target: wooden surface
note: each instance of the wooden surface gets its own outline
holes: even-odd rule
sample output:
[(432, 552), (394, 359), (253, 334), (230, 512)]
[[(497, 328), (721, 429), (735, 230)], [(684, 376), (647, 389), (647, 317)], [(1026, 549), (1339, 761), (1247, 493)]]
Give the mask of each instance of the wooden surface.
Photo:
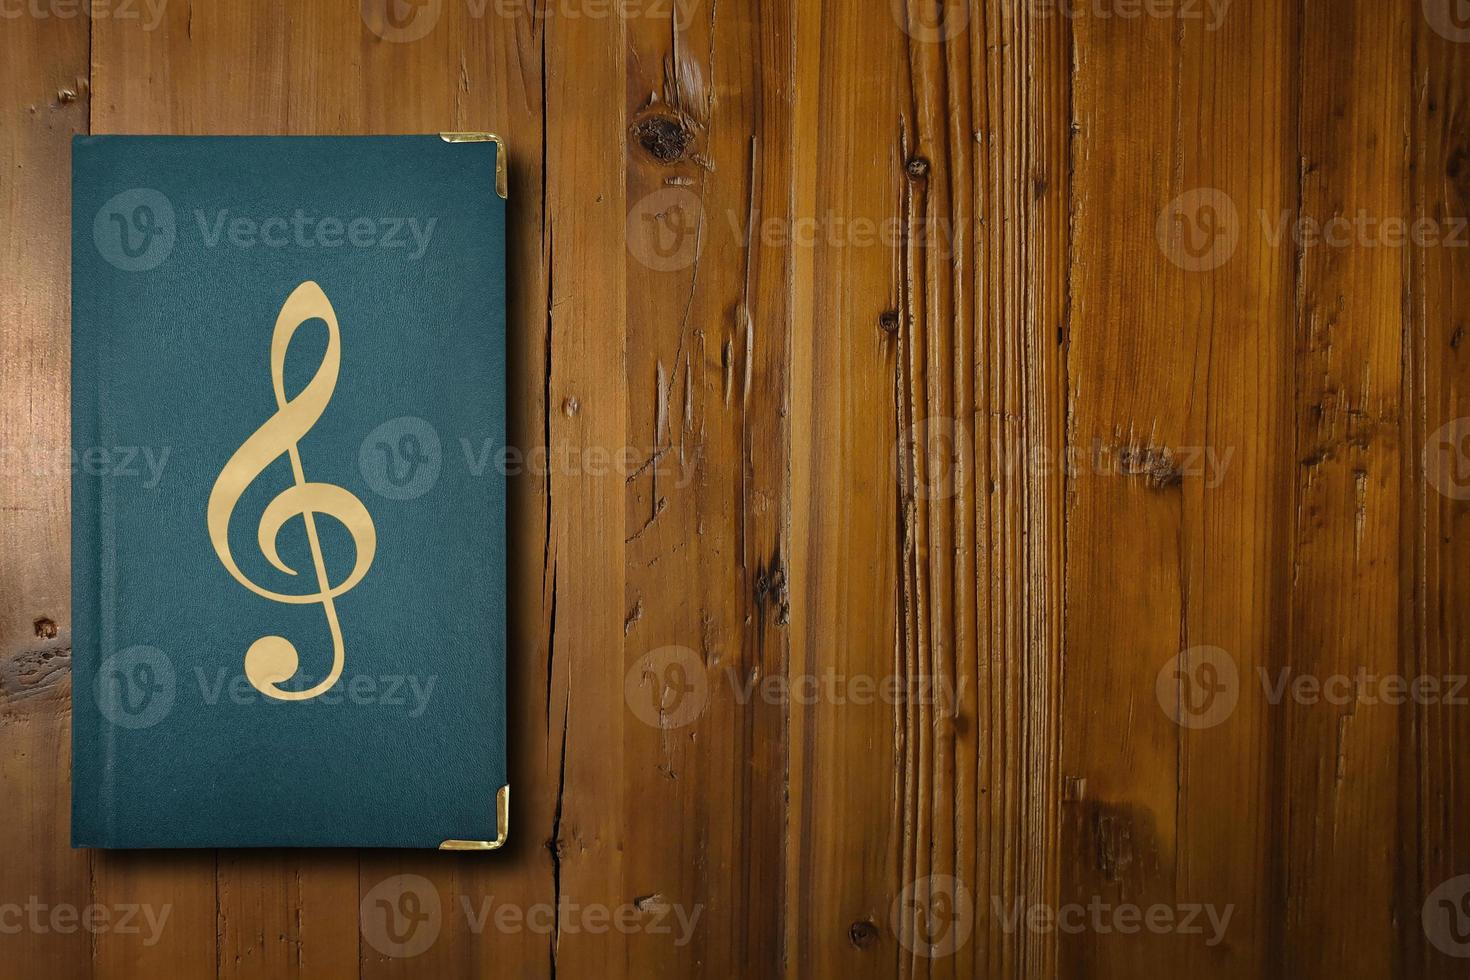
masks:
[[(1470, 510), (1447, 463), (1442, 426), (1470, 414), (1470, 233), (1470, 31), (1447, 0), (1017, 3), (1006, 0), (627, 0), (466, 0), (131, 3), (85, 19), (65, 0), (27, 0), (0, 11), (0, 682), (0, 978), (629, 976), (956, 977), (1462, 977), (1454, 934), (1424, 926), (1470, 864), (1470, 706), (1448, 692), (1470, 668)], [(69, 850), (69, 139), (75, 133), (392, 133), (498, 130), (511, 146), (510, 431), (518, 446), (631, 454), (627, 470), (560, 466), (512, 480), (511, 843), (504, 853), (106, 853)], [(1228, 908), (1224, 938), (1177, 929), (1029, 928), (1016, 908)], [(1269, 697), (1282, 677), (1322, 682), (1358, 672), (1440, 680), (1441, 698)], [(439, 896), (435, 941), (412, 957), (372, 919), (385, 885)], [(1235, 668), (1203, 717), (1187, 712), (1208, 663)], [(1363, 214), (1379, 225), (1320, 240), (1291, 230)], [(1419, 221), (1438, 236), (1385, 237), (1386, 219)], [(66, 928), (67, 918), (97, 905), (112, 927)], [(695, 677), (691, 705), (664, 685)]]

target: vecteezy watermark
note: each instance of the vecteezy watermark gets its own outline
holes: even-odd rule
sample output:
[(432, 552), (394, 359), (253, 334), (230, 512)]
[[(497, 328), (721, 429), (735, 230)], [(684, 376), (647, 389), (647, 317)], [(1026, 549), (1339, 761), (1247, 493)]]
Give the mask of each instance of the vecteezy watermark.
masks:
[(704, 234), (704, 213), (701, 197), (684, 187), (666, 187), (645, 195), (632, 205), (627, 215), (625, 228), (627, 247), (630, 254), (647, 268), (657, 272), (669, 272), (687, 269), (696, 262), (702, 249)]
[(429, 248), (438, 220), (435, 215), (422, 220), (416, 216), (314, 215), (297, 208), (289, 214), (258, 216), (234, 213), (227, 208), (208, 213), (197, 209), (192, 212), (203, 245), (212, 249), (224, 245), (244, 250), (257, 248), (280, 249), (332, 249), (344, 247), (367, 249), (402, 250), (407, 261), (418, 261)]
[(675, 644), (652, 650), (640, 658), (627, 672), (625, 679), (625, 700), (633, 714), (647, 725), (664, 730), (681, 728), (695, 721), (703, 712), (708, 700), (709, 677), (703, 661), (692, 649)]
[[(990, 909), (993, 923), (1008, 936), (1022, 931), (1036, 935), (1089, 933), (1100, 936), (1141, 934), (1199, 936), (1208, 948), (1222, 943), (1235, 910), (1233, 903), (1220, 907), (1207, 903), (1153, 904), (1115, 903), (1095, 894), (1089, 901), (1058, 904), (1030, 903), (1017, 899), (1007, 903), (1001, 896), (991, 896)], [(891, 925), (901, 945), (911, 953), (928, 958), (943, 958), (954, 954), (970, 940), (976, 921), (976, 910), (971, 890), (954, 876), (939, 874), (912, 881), (896, 898), (891, 908)]]
[(559, 20), (626, 20), (649, 19), (668, 22), (681, 31), (689, 29), (695, 14), (711, 0), (466, 0), (467, 9), (472, 17), (481, 17), (488, 3), (492, 3), (496, 15), (509, 19), (528, 17), (543, 20), (554, 17)]
[(907, 246), (920, 250), (932, 251), (945, 258), (958, 254), (956, 224), (944, 217), (910, 220), (893, 217), (881, 219), (860, 215), (845, 215), (834, 211), (791, 218), (745, 214), (734, 210), (727, 210), (726, 221), (731, 237), (743, 247), (748, 247), (752, 241), (771, 248), (883, 248), (894, 250)]
[(1425, 900), (1421, 913), (1421, 919), (1426, 936), (1434, 947), (1447, 956), (1459, 958), (1470, 958), (1470, 873), (1451, 878), (1434, 889)]
[(94, 685), (94, 694), (102, 716), (118, 727), (131, 730), (150, 728), (164, 719), (172, 709), (177, 691), (177, 680), (171, 660), (158, 648), (137, 644), (105, 658), (99, 669)]
[[(1262, 241), (1271, 248), (1291, 246), (1300, 250), (1329, 249), (1470, 248), (1470, 217), (1458, 216), (1409, 218), (1396, 215), (1375, 215), (1362, 208), (1351, 214), (1336, 214), (1320, 217), (1285, 209), (1272, 213), (1260, 208), (1253, 215)], [(1235, 202), (1225, 191), (1207, 187), (1188, 190), (1172, 200), (1160, 213), (1156, 226), (1157, 241), (1166, 258), (1186, 271), (1201, 272), (1219, 269), (1235, 255), (1245, 229)]]
[(1444, 424), (1427, 440), (1423, 453), (1426, 481), (1442, 495), (1453, 500), (1470, 500), (1470, 417), (1461, 417)]
[(960, 420), (942, 416), (934, 416), (914, 424), (907, 433), (900, 434), (893, 458), (900, 486), (910, 488), (915, 500), (939, 500), (952, 498), (969, 483), (973, 473), (973, 462), (970, 450), (973, 441)]
[[(460, 895), (453, 897), (448, 905), (463, 914), (468, 932), (478, 936), (490, 929), (505, 936), (529, 932), (538, 935), (621, 933), (671, 937), (674, 946), (683, 947), (690, 942), (705, 907), (699, 904), (689, 907), (652, 895), (616, 906), (594, 903), (577, 903), (563, 897), (554, 903), (521, 904), (496, 900), (495, 896)], [(361, 933), (369, 945), (383, 955), (394, 958), (412, 958), (429, 950), (440, 936), (445, 920), (445, 903), (434, 883), (419, 875), (397, 875), (381, 881), (364, 895), (359, 908)]]
[(165, 13), (168, 0), (0, 0), (0, 20), (12, 20), (28, 17), (40, 20), (66, 20), (84, 17), (93, 20), (113, 20), (123, 22), (141, 21), (141, 30), (152, 31), (159, 26)]
[(122, 271), (139, 272), (154, 269), (169, 257), (175, 247), (177, 228), (175, 211), (169, 199), (160, 192), (149, 188), (133, 188), (118, 193), (103, 204), (94, 217), (93, 238), (96, 248), (105, 261)]
[(890, 12), (896, 24), (909, 36), (922, 43), (944, 43), (959, 35), (969, 23), (972, 15), (970, 8), (980, 0), (889, 0)]
[(1169, 660), (1156, 676), (1156, 695), (1162, 710), (1179, 726), (1192, 729), (1203, 729), (1213, 727), (1223, 722), (1233, 713), (1240, 695), (1239, 673), (1234, 659), (1226, 650), (1211, 646), (1197, 646), (1185, 650)]
[[(694, 14), (705, 0), (463, 0), (466, 15), (473, 20), (483, 19), (488, 13), (504, 19), (527, 18), (541, 20), (552, 17), (562, 20), (629, 20), (645, 18), (671, 22), (680, 30), (686, 30), (692, 23)], [(408, 43), (425, 38), (438, 24), (448, 4), (456, 0), (361, 0), (360, 11), (364, 23), (371, 32), (387, 42)]]
[(1156, 224), (1156, 238), (1165, 256), (1178, 267), (1191, 272), (1209, 271), (1219, 268), (1234, 254), (1240, 238), (1240, 216), (1232, 198), (1222, 190), (1207, 187), (1188, 190), (1174, 198), (1160, 214)]
[[(1060, 453), (1040, 445), (1025, 446), (1015, 439), (990, 447), (985, 456), (991, 476), (1010, 476), (1020, 473), (1036, 477), (1059, 474), (1075, 480), (1087, 477), (1140, 478), (1155, 487), (1170, 486), (1188, 480), (1200, 480), (1207, 491), (1218, 488), (1224, 481), (1235, 454), (1234, 447), (1196, 446), (1168, 446), (1148, 444), (1108, 444), (1095, 437), (1089, 444), (1068, 445)], [(916, 422), (898, 437), (894, 453), (895, 475), (903, 489), (919, 500), (947, 499), (972, 485), (976, 474), (974, 439), (965, 421), (940, 415)]]
[[(1361, 668), (1327, 674), (1301, 672), (1290, 666), (1272, 668), (1257, 666), (1254, 672), (1264, 703), (1275, 708), (1286, 702), (1303, 706), (1326, 705), (1442, 705), (1452, 707), (1470, 706), (1470, 675), (1456, 674), (1410, 676)], [(1183, 728), (1202, 729), (1220, 725), (1232, 715), (1245, 691), (1235, 657), (1219, 647), (1201, 646), (1189, 648), (1169, 660), (1156, 676), (1156, 694), (1164, 713)]]
[(1333, 215), (1325, 219), (1297, 214), (1288, 209), (1271, 216), (1264, 211), (1256, 212), (1262, 233), (1270, 247), (1279, 247), (1287, 241), (1304, 250), (1323, 248), (1344, 249), (1352, 247), (1371, 249), (1408, 247), (1460, 249), (1470, 247), (1470, 218), (1453, 216), (1440, 219), (1422, 217), (1412, 220), (1398, 216), (1376, 216), (1362, 208), (1350, 215)]
[(376, 35), (386, 41), (398, 43), (408, 43), (422, 39), (436, 26), (443, 12), (445, 0), (361, 0), (360, 13), (364, 24)]
[(929, 875), (909, 883), (893, 902), (890, 914), (891, 926), (901, 945), (910, 952), (928, 958), (942, 958), (953, 954), (968, 942), (975, 924), (975, 908), (972, 894), (965, 884), (952, 875)]
[(295, 250), (380, 249), (402, 255), (409, 263), (419, 261), (431, 245), (438, 217), (353, 214), (343, 215), (316, 215), (299, 208), (280, 214), (243, 214), (226, 207), (210, 212), (194, 208), (190, 221), (181, 223), (171, 200), (152, 188), (131, 188), (112, 197), (98, 210), (93, 223), (93, 239), (99, 253), (112, 266), (129, 273), (153, 270), (169, 258), (182, 235), (195, 235), (204, 248)]
[(462, 895), (459, 901), (471, 933), (477, 935), (492, 927), (501, 935), (528, 932), (540, 935), (625, 933), (670, 937), (675, 947), (687, 946), (705, 909), (701, 903), (690, 906), (669, 903), (660, 896), (653, 895), (615, 906), (598, 903), (577, 903), (563, 898), (556, 903), (534, 903), (529, 906), (499, 901), (492, 895), (477, 899)]
[(954, 717), (966, 686), (962, 677), (957, 686), (947, 675), (906, 676), (838, 673), (835, 669), (793, 676), (742, 671), (730, 664), (718, 669), (708, 668), (700, 656), (688, 647), (672, 645), (654, 649), (638, 659), (625, 674), (625, 699), (632, 713), (647, 725), (664, 730), (679, 729), (695, 722), (707, 708), (713, 684), (722, 681), (738, 704), (866, 706), (877, 704), (933, 706), (943, 717)]
[(490, 472), (505, 478), (524, 476), (602, 477), (616, 475), (627, 481), (639, 475), (672, 480), (671, 487), (682, 490), (693, 481), (698, 454), (688, 456), (665, 447), (660, 449), (624, 446), (615, 450), (600, 446), (585, 446), (564, 442), (551, 446), (538, 445), (527, 449), (500, 444), (489, 438), (458, 437), (458, 453), (451, 451), (446, 457), (438, 430), (430, 421), (416, 416), (404, 416), (381, 423), (365, 436), (359, 448), (359, 470), (370, 488), (384, 498), (401, 501), (419, 498), (433, 490), (446, 466), (463, 466), (470, 477), (479, 478)]
[[(203, 667), (195, 667), (194, 674), (202, 704), (212, 707), (224, 702), (234, 705), (260, 704), (274, 708), (290, 704), (297, 712), (304, 706), (334, 707), (340, 705), (381, 709), (402, 709), (402, 714), (409, 719), (417, 719), (424, 714), (438, 684), (439, 675), (393, 674), (344, 674), (330, 690), (306, 702), (287, 702), (261, 694), (243, 673), (232, 674), (222, 667), (209, 674)], [(299, 673), (296, 678), (303, 690), (323, 679)]]
[(1290, 667), (1282, 667), (1272, 671), (1258, 666), (1257, 673), (1267, 702), (1275, 707), (1287, 700), (1300, 705), (1326, 704), (1340, 706), (1351, 704), (1396, 706), (1407, 704), (1459, 707), (1470, 705), (1470, 675), (1420, 675), (1412, 677), (1397, 673), (1380, 673), (1361, 666), (1353, 671), (1321, 675), (1296, 671)]
[(171, 447), (135, 446), (99, 446), (77, 447), (33, 443), (28, 446), (0, 445), (0, 474), (9, 475), (58, 476), (69, 473), (74, 476), (82, 475), (122, 480), (138, 480), (144, 489), (154, 489), (159, 485), (171, 454)]
[(421, 496), (434, 486), (438, 479), (443, 459), (441, 444), (437, 431), (427, 420), (418, 417), (406, 416), (384, 422), (365, 437), (360, 447), (359, 466), (364, 479), (375, 492), (389, 499), (410, 500)]
[[(262, 695), (243, 673), (232, 673), (222, 666), (211, 671), (197, 665), (187, 677), (194, 683), (192, 688), (178, 676), (170, 658), (157, 648), (141, 645), (128, 648), (104, 660), (96, 680), (94, 693), (103, 717), (126, 730), (151, 728), (167, 718), (178, 701), (182, 689), (192, 699), (197, 688), (198, 704), (207, 707), (256, 705), (274, 708), (290, 703)], [(304, 704), (326, 707), (346, 706), (394, 711), (409, 719), (422, 718), (438, 686), (439, 675), (345, 673), (328, 691)], [(300, 674), (303, 689), (321, 678)]]
[(834, 211), (796, 217), (770, 215), (728, 208), (721, 217), (706, 210), (698, 194), (684, 186), (664, 187), (643, 196), (630, 207), (625, 228), (628, 252), (644, 266), (656, 272), (673, 272), (689, 268), (699, 259), (712, 233), (748, 249), (754, 243), (773, 249), (801, 248), (863, 249), (878, 248), (894, 251), (904, 247), (932, 252), (941, 259), (960, 254), (960, 235), (969, 233), (945, 217), (907, 219), (848, 215)]
[(1470, 5), (1463, 0), (1422, 0), (1423, 13), (1428, 23), (1435, 32), (1447, 40), (1458, 43), (1470, 42)]
[(1206, 31), (1214, 32), (1220, 28), (1234, 0), (1024, 0), (1026, 8), (1032, 17), (1043, 19), (1050, 16), (1059, 16), (1069, 20), (1131, 20), (1146, 19), (1201, 23)]
[(399, 875), (384, 879), (363, 895), (359, 909), (361, 934), (371, 947), (383, 955), (395, 958), (410, 958), (426, 952), (437, 940), (443, 926), (443, 907), (440, 894), (432, 882), (418, 875)]
[(1143, 907), (1133, 903), (1112, 903), (1095, 894), (1087, 903), (1041, 904), (1028, 905), (1018, 900), (1008, 905), (998, 896), (992, 896), (992, 912), (1002, 931), (1008, 934), (1023, 930), (1029, 933), (1043, 935), (1059, 932), (1064, 934), (1127, 935), (1139, 934), (1201, 936), (1206, 947), (1213, 947), (1222, 943), (1235, 910), (1233, 903), (1218, 907), (1211, 903), (1151, 904)]
[(24, 903), (14, 902), (0, 903), (0, 935), (15, 935), (24, 933), (69, 935), (81, 932), (98, 935), (142, 936), (142, 946), (151, 947), (158, 943), (173, 910), (171, 902), (161, 905), (127, 903), (76, 905), (68, 903), (48, 904), (32, 894)]

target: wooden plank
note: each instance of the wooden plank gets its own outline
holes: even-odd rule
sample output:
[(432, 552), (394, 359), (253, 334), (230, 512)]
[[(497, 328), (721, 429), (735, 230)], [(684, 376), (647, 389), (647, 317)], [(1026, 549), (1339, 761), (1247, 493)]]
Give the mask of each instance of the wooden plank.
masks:
[[(1061, 723), (1064, 557), (1066, 350), (1071, 327), (1069, 301), (1072, 144), (1070, 108), (1074, 52), (1071, 24), (1064, 18), (1044, 15), (1044, 8), (989, 4), (974, 28), (974, 123), (948, 135), (954, 154), (972, 134), (976, 147), (975, 216), (958, 209), (951, 218), (957, 231), (976, 221), (972, 366), (966, 365), (965, 344), (957, 344), (956, 367), (973, 375), (955, 384), (968, 395), (955, 414), (975, 434), (974, 477), (956, 497), (961, 529), (952, 546), (974, 552), (974, 566), (957, 569), (957, 589), (974, 588), (978, 600), (974, 666), (959, 646), (956, 658), (976, 684), (976, 698), (962, 697), (962, 717), (974, 711), (978, 756), (975, 891), (975, 967), (955, 974), (1006, 977), (1055, 975), (1054, 937), (1004, 924), (1020, 910), (1057, 904), (1060, 783), (1057, 748)], [(962, 791), (953, 806), (959, 818), (966, 816), (970, 796)]]
[(95, 934), (77, 926), (91, 901), (89, 854), (70, 850), (70, 530), (68, 393), (70, 280), (69, 271), (70, 137), (87, 130), (87, 21), (78, 17), (60, 18), (43, 8), (7, 18), (0, 41), (0, 303), (0, 598), (0, 821), (7, 829), (6, 854), (0, 861), (0, 902), (7, 906), (0, 942), (0, 963), (45, 964), (49, 976), (86, 976)]
[[(798, 256), (797, 322), (815, 326), (796, 335), (792, 377), (824, 379), (796, 392), (793, 420), (793, 525), (799, 569), (792, 672), (824, 670), (833, 659), (847, 676), (902, 681), (898, 703), (822, 705), (793, 713), (791, 882), (787, 893), (792, 974), (1045, 976), (1053, 960), (1045, 938), (1002, 929), (992, 908), (1052, 901), (1057, 782), (1054, 755), (1061, 617), (1061, 470), (1029, 470), (1026, 459), (1060, 459), (1063, 430), (1062, 333), (1066, 302), (1068, 24), (1062, 19), (989, 4), (957, 22), (935, 23), (931, 7), (917, 3), (854, 21), (837, 14), (802, 27), (798, 51), (812, 139), (798, 145), (798, 211), (851, 234)], [(905, 63), (897, 99), (863, 83), (869, 64)], [(857, 237), (862, 218), (900, 232), (866, 248)]]
[[(1295, 388), (1298, 461), (1293, 511), (1290, 665), (1296, 673), (1316, 677), (1396, 674), (1400, 669), (1399, 525), (1401, 509), (1401, 416), (1404, 253), (1358, 228), (1298, 249)], [(1296, 976), (1388, 976), (1396, 968), (1399, 932), (1395, 920), (1399, 737), (1403, 709), (1381, 698), (1375, 687), (1341, 705), (1289, 698), (1283, 703), (1283, 775), (1284, 969)], [(1300, 213), (1305, 222), (1407, 214), (1405, 154), (1410, 26), (1398, 11), (1372, 2), (1308, 3), (1303, 6), (1300, 107)]]
[[(318, 853), (220, 851), (217, 865), (218, 975), (223, 977), (264, 978), (348, 977), (357, 975), (359, 938), (356, 907), (332, 912), (335, 903), (352, 901), (358, 869), (354, 852)], [(182, 924), (188, 935), (200, 935), (198, 925)], [(185, 913), (197, 918), (198, 909), (183, 908)], [(150, 859), (145, 866), (151, 869), (160, 863)], [(141, 855), (129, 854), (128, 861), (136, 861)], [(207, 909), (212, 921), (216, 910)]]
[[(1275, 823), (1268, 752), (1278, 721), (1252, 688), (1258, 673), (1284, 657), (1291, 388), (1291, 252), (1264, 237), (1257, 219), (1293, 207), (1294, 18), (1288, 6), (1237, 4), (1216, 21), (1165, 16), (1077, 18), (1074, 73), (1073, 283), (1069, 361), (1069, 448), (1075, 455), (1067, 502), (1066, 688), (1061, 753), (1064, 795), (1061, 902), (1107, 910), (1059, 936), (1061, 974), (1129, 978), (1167, 967), (1205, 976), (1263, 975), (1272, 969), (1267, 942), (1280, 915), (1268, 843)], [(1223, 936), (1200, 915), (1201, 934), (1161, 926), (1120, 934), (1115, 909), (1164, 905), (1177, 922), (1193, 902), (1231, 916)], [(1198, 684), (1218, 667), (1227, 686), (1204, 697)]]
[[(628, 900), (623, 872), (627, 828), (623, 779), (627, 717), (623, 694), (627, 658), (624, 640), (627, 524), (625, 479), (613, 468), (578, 467), (576, 472), (553, 472), (548, 491), (550, 536), (546, 550), (552, 615), (546, 678), (548, 750), (545, 767), (532, 778), (555, 790), (555, 809), (548, 839), (553, 855), (553, 894), (558, 903), (557, 927), (551, 938), (549, 964), (552, 973), (619, 977), (628, 973), (627, 933), (563, 929), (561, 901), (617, 907)], [(586, 459), (589, 448), (620, 447), (628, 433), (626, 247), (623, 224), (627, 210), (623, 151), (627, 121), (615, 97), (626, 75), (626, 22), (552, 16), (546, 21), (545, 106), (545, 181), (548, 349), (546, 372), (547, 444), (555, 456)]]
[[(625, 868), (628, 891), (642, 902), (673, 907), (696, 924), (692, 936), (638, 933), (630, 945), (629, 962), (646, 975), (774, 975), (780, 969), (782, 851), (785, 829), (786, 634), (789, 617), (786, 398), (790, 334), (790, 126), (792, 10), (744, 1), (675, 5), (666, 15), (628, 18), (627, 98), (628, 434), (634, 465), (628, 474), (625, 624), (629, 719), (625, 732), (628, 847)], [(668, 689), (680, 670), (695, 679), (689, 692)]]
[[(912, 119), (888, 66), (904, 66), (903, 38), (894, 21), (872, 5), (867, 17), (825, 3), (797, 19), (794, 166), (795, 215), (817, 222), (818, 234), (794, 256), (792, 379), (791, 406), (792, 605), (790, 671), (792, 677), (830, 672), (849, 678), (908, 677), (911, 666), (898, 661), (899, 504), (895, 457), (899, 346), (892, 329), (902, 320), (900, 255), (889, 247), (857, 247), (827, 234), (834, 216), (876, 228), (904, 213), (904, 135), (913, 132)], [(788, 866), (785, 894), (787, 975), (875, 977), (894, 974), (901, 949), (888, 923), (899, 890), (899, 860), (908, 834), (902, 824), (905, 757), (898, 708), (875, 697), (870, 704), (819, 702), (791, 707)]]
[[(1449, 931), (1456, 899), (1470, 889), (1470, 841), (1465, 840), (1463, 815), (1470, 810), (1470, 718), (1461, 679), (1470, 674), (1465, 642), (1470, 596), (1470, 529), (1465, 520), (1467, 492), (1463, 469), (1470, 411), (1470, 364), (1463, 350), (1470, 298), (1462, 284), (1470, 280), (1470, 251), (1461, 230), (1458, 243), (1411, 249), (1407, 288), (1403, 447), (1404, 491), (1403, 512), (1402, 631), (1407, 676), (1438, 679), (1439, 693), (1404, 708), (1401, 792), (1402, 847), (1399, 906), (1404, 948), (1402, 975), (1445, 980), (1463, 974), (1463, 935)], [(1408, 215), (1454, 234), (1456, 223), (1470, 216), (1470, 197), (1463, 137), (1470, 111), (1470, 33), (1447, 16), (1450, 5), (1429, 6), (1413, 37)]]
[[(552, 514), (552, 476), (529, 466), (508, 482), (509, 599), (508, 618), (508, 744), (512, 793), (510, 841), (502, 854), (470, 855), (457, 863), (455, 882), (463, 893), (455, 915), (467, 918), (466, 900), (477, 918), (495, 904), (481, 927), (468, 920), (454, 928), (468, 932), (469, 951), (463, 959), (484, 975), (544, 976), (550, 974), (556, 955), (553, 938), (531, 929), (500, 927), (495, 917), (506, 904), (525, 913), (554, 904), (560, 895), (556, 879), (565, 696), (556, 695), (551, 657), (557, 613)], [(461, 77), (455, 104), (455, 128), (504, 133), (509, 149), (507, 339), (509, 443), (522, 448), (549, 444), (553, 419), (567, 418), (553, 399), (547, 358), (552, 348), (552, 245), (545, 218), (548, 148), (545, 98), (547, 25), (528, 4), (509, 7), (514, 17), (493, 17), (488, 10), (484, 21), (450, 23), (446, 28), (465, 45), (464, 65), (478, 66)], [(420, 964), (407, 960), (410, 975)]]

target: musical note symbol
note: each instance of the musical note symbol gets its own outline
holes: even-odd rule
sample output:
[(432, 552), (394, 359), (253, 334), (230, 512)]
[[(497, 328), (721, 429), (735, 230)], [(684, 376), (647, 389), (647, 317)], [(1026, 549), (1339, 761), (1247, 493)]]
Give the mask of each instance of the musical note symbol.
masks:
[[(360, 583), (372, 563), (376, 547), (376, 529), (362, 501), (340, 486), (306, 481), (298, 443), (321, 417), (334, 392), (340, 368), (340, 332), (334, 309), (318, 284), (307, 280), (290, 293), (277, 318), (271, 345), (271, 371), (278, 411), (245, 440), (221, 470), (207, 504), (207, 529), (218, 558), (237, 581), (265, 599), (286, 604), (322, 604), (333, 642), (332, 670), (323, 681), (303, 691), (282, 690), (278, 685), (296, 675), (299, 665), (297, 650), (287, 638), (273, 635), (257, 639), (245, 653), (245, 674), (252, 686), (269, 697), (290, 701), (310, 700), (328, 691), (340, 678), (345, 662), (344, 642), (334, 600)], [(292, 517), (303, 517), (317, 578), (317, 591), (300, 595), (275, 592), (258, 585), (242, 572), (229, 549), (228, 532), (230, 518), (243, 493), (268, 466), (283, 455), (289, 455), (294, 482), (267, 505), (259, 520), (258, 543), (264, 557), (277, 569), (292, 576), (299, 573), (281, 560), (277, 548), (278, 533)], [(329, 332), (326, 354), (311, 381), (293, 399), (286, 396), (284, 377), (286, 353), (297, 328), (314, 319), (325, 321)], [(325, 514), (341, 522), (353, 539), (356, 555), (352, 572), (336, 586), (330, 582), (315, 522), (315, 514)]]

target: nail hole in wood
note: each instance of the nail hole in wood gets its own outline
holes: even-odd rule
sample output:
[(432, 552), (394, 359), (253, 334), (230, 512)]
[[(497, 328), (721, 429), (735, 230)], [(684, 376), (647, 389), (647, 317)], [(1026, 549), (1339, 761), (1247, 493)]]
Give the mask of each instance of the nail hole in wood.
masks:
[(878, 937), (878, 930), (872, 922), (867, 920), (858, 920), (851, 925), (849, 931), (849, 938), (854, 947), (861, 949), (870, 948), (876, 941)]

